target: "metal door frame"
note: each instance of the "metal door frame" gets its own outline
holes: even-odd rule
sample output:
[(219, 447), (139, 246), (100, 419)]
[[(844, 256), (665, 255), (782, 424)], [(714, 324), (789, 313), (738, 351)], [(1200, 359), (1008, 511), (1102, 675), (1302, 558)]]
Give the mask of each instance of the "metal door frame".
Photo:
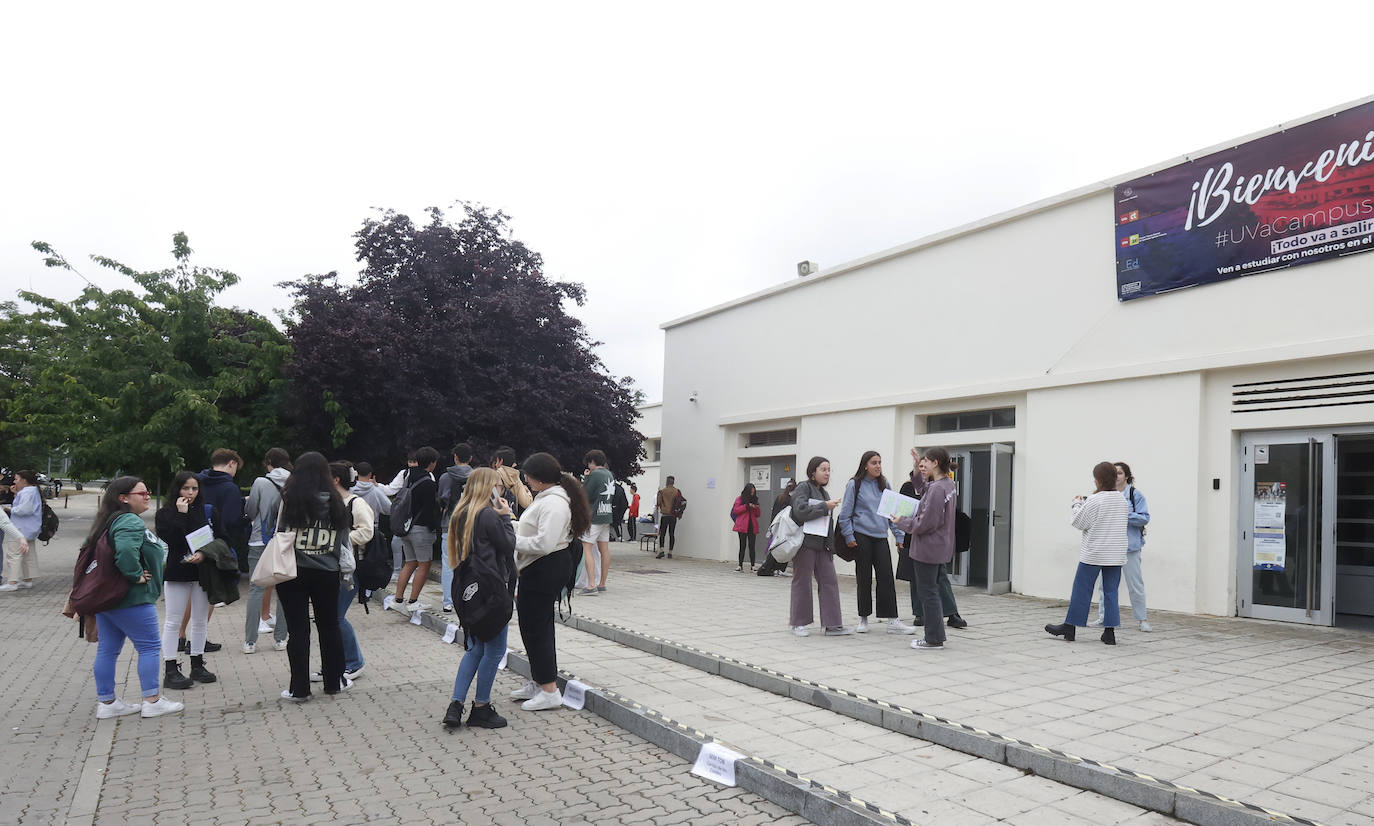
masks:
[[(999, 455), (1006, 455), (1008, 459), (1008, 471), (1012, 478), (1008, 485), (1008, 496), (1014, 500), (1014, 472), (1012, 466), (1014, 462), (1014, 443), (992, 443), (990, 447), (989, 478), (989, 491), (988, 570), (987, 592), (991, 594), (1000, 594), (1009, 593), (1011, 589), (1012, 511), (1012, 501), (1002, 503), (997, 500), (998, 480), (997, 468)], [(999, 519), (1002, 525), (1002, 531), (1007, 532), (1008, 564), (1005, 581), (997, 581), (996, 576), (996, 549), (998, 542), (998, 529)]]

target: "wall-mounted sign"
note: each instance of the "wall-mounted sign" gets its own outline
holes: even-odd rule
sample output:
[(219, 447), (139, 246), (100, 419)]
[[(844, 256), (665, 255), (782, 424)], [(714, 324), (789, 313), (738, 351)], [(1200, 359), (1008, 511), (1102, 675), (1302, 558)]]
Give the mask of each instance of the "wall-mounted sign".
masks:
[(771, 477), (771, 465), (755, 465), (750, 467), (749, 482), (754, 485), (757, 491), (766, 491), (770, 489)]
[(1318, 262), (1374, 249), (1374, 106), (1371, 102), (1116, 186), (1115, 190), (1116, 256), (1118, 299), (1124, 301), (1183, 288)]

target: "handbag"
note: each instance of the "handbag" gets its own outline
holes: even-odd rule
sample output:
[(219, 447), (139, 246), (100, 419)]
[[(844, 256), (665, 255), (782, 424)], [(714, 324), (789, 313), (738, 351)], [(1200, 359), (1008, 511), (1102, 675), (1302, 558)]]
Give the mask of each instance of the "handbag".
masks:
[[(846, 539), (841, 529), (840, 520), (838, 517), (832, 531), (832, 547), (836, 556), (845, 561), (854, 562), (857, 556), (857, 546), (853, 548), (848, 547)], [(850, 510), (851, 522), (852, 522), (857, 503), (857, 497), (859, 482), (855, 480)]]
[(115, 564), (114, 551), (110, 541), (109, 532), (114, 520), (110, 519), (95, 541), (80, 549), (74, 571), (70, 603), (73, 611), (85, 617), (92, 617), (97, 613), (115, 608), (127, 595), (131, 584)]
[(296, 537), (296, 531), (282, 531), (279, 516), (277, 528), (265, 548), (251, 576), (251, 583), (263, 588), (273, 586), (297, 578), (297, 566), (294, 548)]

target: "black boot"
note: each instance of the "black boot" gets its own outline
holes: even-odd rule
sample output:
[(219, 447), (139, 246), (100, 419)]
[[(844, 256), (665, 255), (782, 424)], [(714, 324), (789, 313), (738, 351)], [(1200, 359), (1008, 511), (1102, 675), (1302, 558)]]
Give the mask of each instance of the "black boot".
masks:
[(957, 612), (948, 617), (947, 626), (957, 629), (967, 628), (968, 624)]
[(165, 663), (165, 670), (163, 688), (167, 689), (184, 690), (193, 686), (193, 680), (182, 674), (179, 668), (179, 662), (176, 660), (167, 660)]
[(498, 714), (490, 703), (482, 705), (474, 705), (466, 723), (470, 727), (479, 727), (492, 729), (501, 728), (507, 726), (507, 721)]
[[(211, 642), (207, 640), (204, 649), (206, 653), (213, 653), (222, 650), (222, 644)], [(189, 651), (189, 646), (187, 650)]]
[(191, 668), (189, 676), (190, 680), (202, 683), (213, 683), (217, 681), (217, 676), (204, 667), (204, 655), (191, 655)]
[(662, 551), (660, 551), (655, 558), (657, 559), (661, 559), (665, 557), (665, 553)]
[(464, 709), (464, 704), (460, 701), (451, 701), (442, 722), (444, 726), (451, 728), (462, 726), (462, 721)]
[(1043, 628), (1049, 633), (1056, 636), (1062, 636), (1067, 641), (1071, 642), (1075, 640), (1076, 632), (1076, 626), (1066, 623), (1056, 625), (1052, 624), (1048, 624)]
[(1100, 639), (1105, 644), (1114, 646), (1116, 645), (1116, 641), (1113, 628), (1108, 627), (1104, 629)]
[(178, 642), (178, 653), (189, 653), (189, 643), (187, 638), (181, 637)]

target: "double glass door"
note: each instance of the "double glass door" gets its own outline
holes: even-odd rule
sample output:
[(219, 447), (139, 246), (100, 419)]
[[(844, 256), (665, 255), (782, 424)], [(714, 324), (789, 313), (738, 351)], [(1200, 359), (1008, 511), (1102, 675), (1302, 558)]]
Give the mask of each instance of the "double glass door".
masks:
[(979, 587), (992, 594), (1008, 593), (1011, 587), (1011, 509), (1013, 445), (998, 443), (973, 447), (951, 449), (953, 471), (958, 493), (958, 508), (970, 517), (971, 531), (969, 552), (956, 553), (950, 572), (951, 581), (957, 585)]

